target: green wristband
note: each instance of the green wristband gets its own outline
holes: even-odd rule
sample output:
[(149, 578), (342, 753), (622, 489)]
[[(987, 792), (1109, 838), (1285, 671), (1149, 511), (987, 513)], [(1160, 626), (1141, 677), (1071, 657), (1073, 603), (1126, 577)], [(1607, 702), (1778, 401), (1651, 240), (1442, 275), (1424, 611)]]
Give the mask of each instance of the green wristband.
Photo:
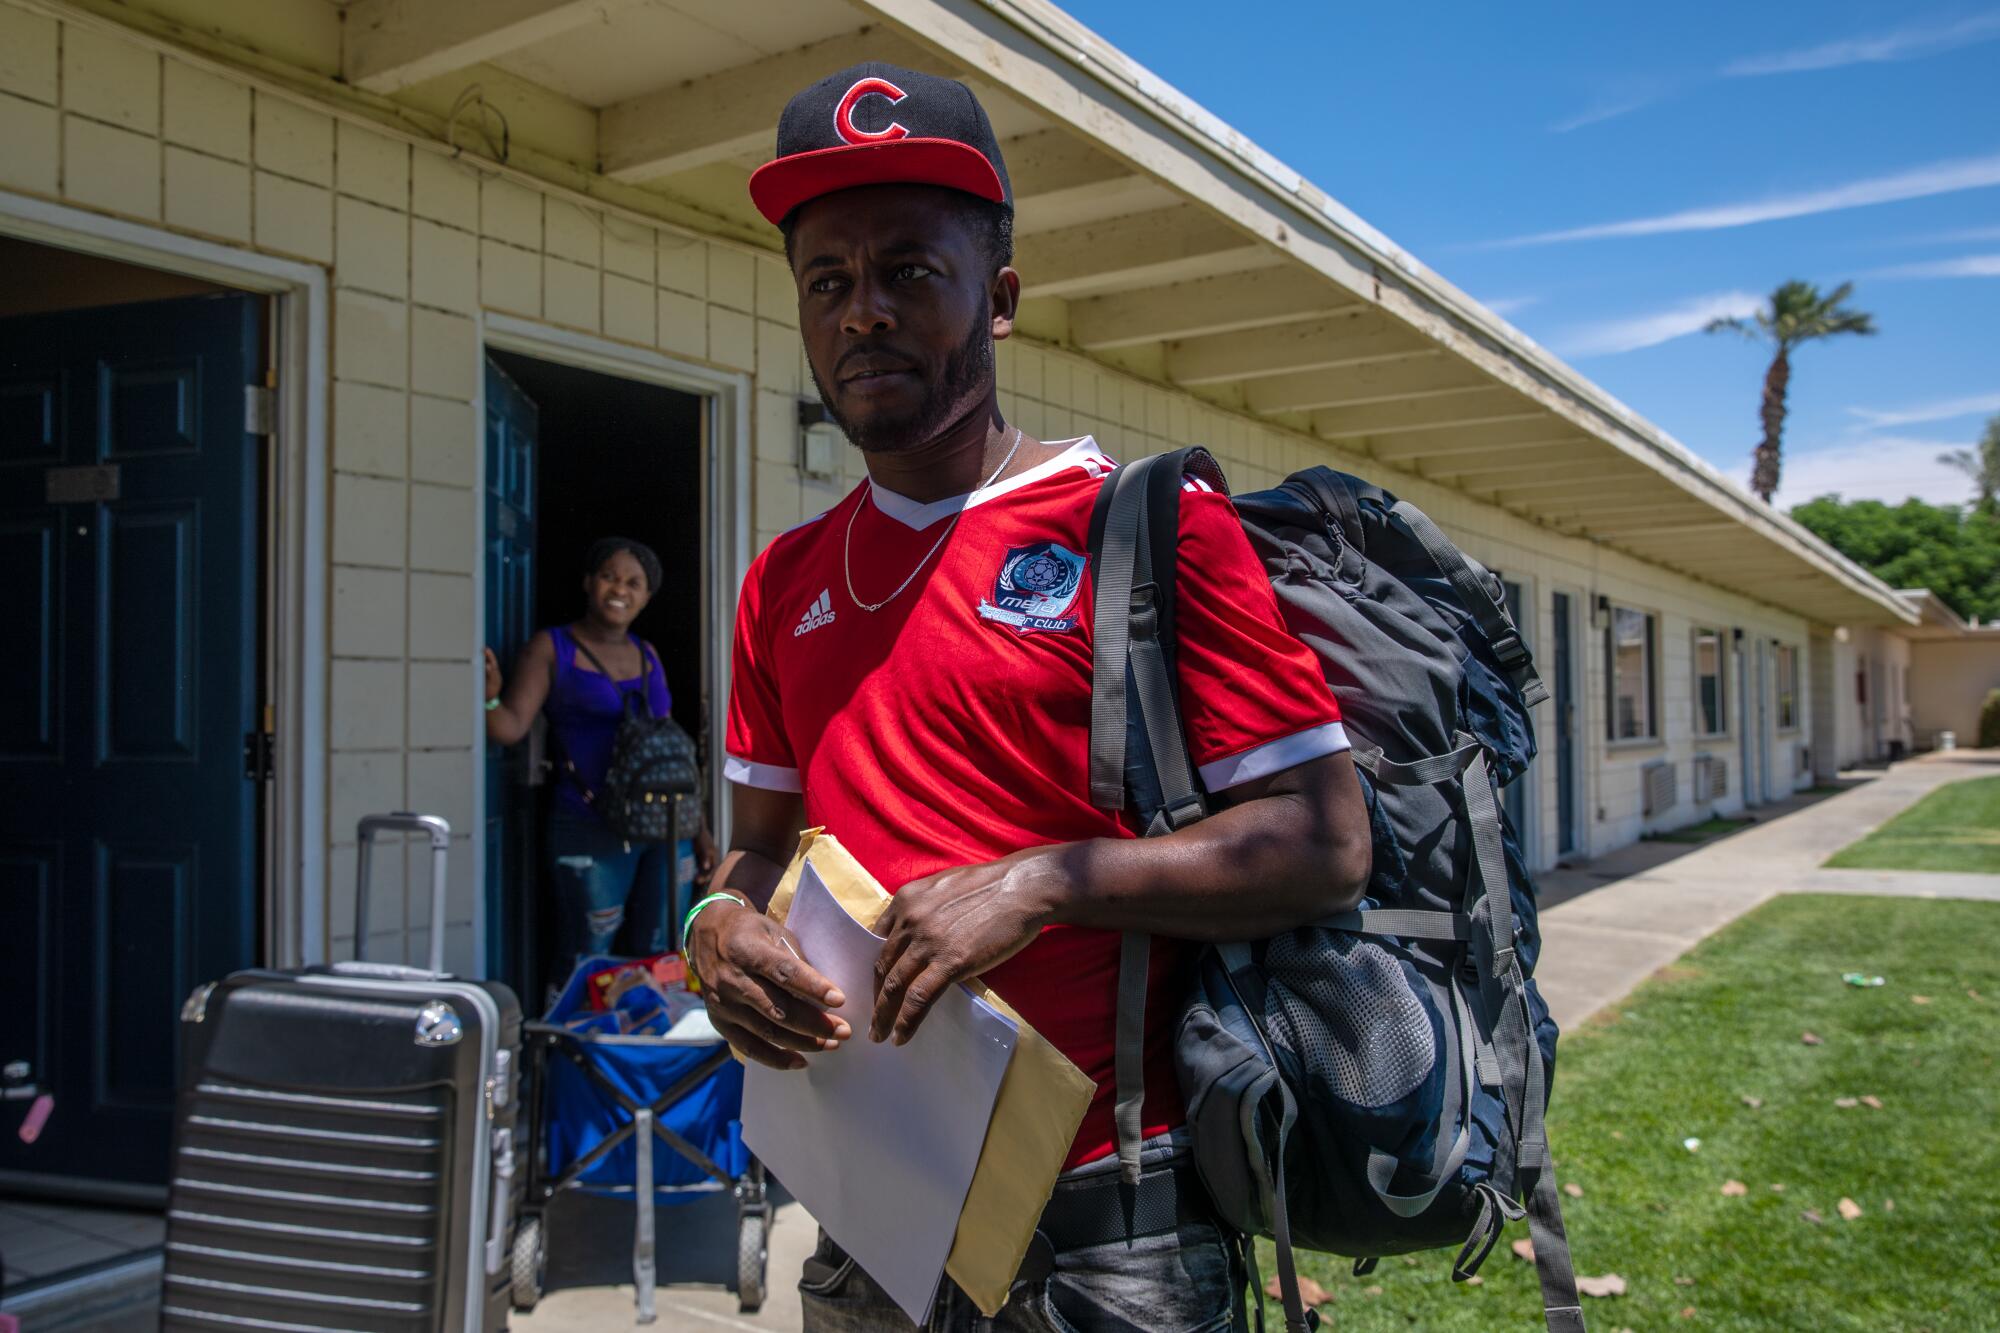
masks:
[(699, 912), (708, 906), (719, 901), (729, 901), (748, 907), (747, 901), (738, 894), (729, 892), (719, 892), (710, 894), (694, 903), (684, 918), (681, 939), (683, 959), (690, 972), (694, 972), (689, 950), (690, 933), (694, 921)]

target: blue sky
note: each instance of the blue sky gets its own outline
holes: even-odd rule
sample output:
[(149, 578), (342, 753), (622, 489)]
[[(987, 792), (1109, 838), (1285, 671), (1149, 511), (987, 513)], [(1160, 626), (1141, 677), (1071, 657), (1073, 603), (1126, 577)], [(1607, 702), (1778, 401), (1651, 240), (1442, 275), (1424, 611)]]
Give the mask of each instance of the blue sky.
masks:
[(1746, 480), (1767, 353), (1749, 342), (1696, 332), (1711, 313), (1738, 313), (1784, 279), (1857, 283), (1853, 304), (1876, 314), (1880, 335), (1814, 344), (1795, 356), (1781, 506), (1835, 489), (1853, 498), (1964, 500), (1969, 484), (1935, 460), (1942, 450), (1971, 444), (2000, 399), (2000, 7), (1914, 4), (1684, 2), (1672, 5), (1366, 5), (1235, 0), (1221, 24), (1215, 6), (1182, 0), (1063, 0), (1072, 13), (1737, 480)]

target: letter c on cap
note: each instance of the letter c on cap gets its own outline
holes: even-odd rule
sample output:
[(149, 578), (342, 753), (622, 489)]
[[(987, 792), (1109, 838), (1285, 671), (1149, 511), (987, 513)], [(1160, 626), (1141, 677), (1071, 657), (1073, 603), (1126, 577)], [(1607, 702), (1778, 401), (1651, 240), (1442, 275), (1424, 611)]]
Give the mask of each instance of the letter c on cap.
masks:
[(884, 97), (893, 105), (905, 99), (906, 95), (900, 88), (884, 79), (869, 77), (858, 81), (850, 87), (839, 102), (834, 117), (835, 130), (845, 142), (855, 145), (899, 140), (908, 136), (910, 131), (900, 123), (893, 122), (880, 131), (865, 131), (855, 126), (853, 116), (859, 101), (871, 95)]

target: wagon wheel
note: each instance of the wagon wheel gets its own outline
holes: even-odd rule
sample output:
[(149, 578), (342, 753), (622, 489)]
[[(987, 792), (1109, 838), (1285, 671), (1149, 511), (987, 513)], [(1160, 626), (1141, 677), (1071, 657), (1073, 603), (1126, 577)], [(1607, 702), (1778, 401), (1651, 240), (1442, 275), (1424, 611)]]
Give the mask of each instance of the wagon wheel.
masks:
[(767, 1234), (768, 1214), (760, 1209), (740, 1213), (737, 1252), (737, 1289), (740, 1313), (755, 1313), (763, 1304), (768, 1255)]
[(534, 1310), (544, 1292), (546, 1267), (546, 1240), (542, 1220), (538, 1215), (522, 1218), (516, 1229), (511, 1250), (511, 1301), (514, 1308), (524, 1312)]

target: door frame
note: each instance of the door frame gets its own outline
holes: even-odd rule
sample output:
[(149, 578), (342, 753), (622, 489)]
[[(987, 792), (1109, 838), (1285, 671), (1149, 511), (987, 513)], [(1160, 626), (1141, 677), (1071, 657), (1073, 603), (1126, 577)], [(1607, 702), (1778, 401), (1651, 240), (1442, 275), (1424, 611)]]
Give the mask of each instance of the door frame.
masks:
[[(507, 351), (622, 379), (657, 385), (699, 397), (703, 402), (701, 452), (704, 527), (701, 629), (706, 641), (705, 668), (711, 690), (708, 722), (709, 792), (715, 813), (713, 831), (720, 847), (729, 846), (731, 807), (719, 757), (724, 753), (727, 694), (737, 592), (751, 562), (752, 376), (676, 358), (657, 351), (516, 316), (484, 311), (479, 318), (475, 370), (482, 366), (487, 350)], [(473, 809), (485, 810), (486, 742), (483, 724), (475, 726)], [(482, 894), (474, 922), (474, 958), (487, 958), (487, 915)], [(473, 884), (486, 884), (485, 839), (473, 839)], [(484, 717), (477, 677), (469, 676), (465, 707), (476, 720)], [(485, 430), (484, 374), (477, 374), (476, 430)], [(484, 559), (475, 564), (474, 605), (484, 607)], [(484, 504), (475, 507), (476, 549), (486, 549)], [(485, 449), (476, 449), (476, 494), (485, 494)], [(484, 626), (476, 624), (468, 651), (475, 661), (483, 643)]]
[(325, 269), (0, 190), (0, 234), (92, 255), (215, 282), (272, 299), (272, 365), (277, 375), (277, 408), (271, 458), (276, 481), (269, 494), (270, 614), (263, 628), (276, 733), (274, 780), (264, 819), (262, 962), (288, 968), (326, 958), (328, 547), (329, 281)]

